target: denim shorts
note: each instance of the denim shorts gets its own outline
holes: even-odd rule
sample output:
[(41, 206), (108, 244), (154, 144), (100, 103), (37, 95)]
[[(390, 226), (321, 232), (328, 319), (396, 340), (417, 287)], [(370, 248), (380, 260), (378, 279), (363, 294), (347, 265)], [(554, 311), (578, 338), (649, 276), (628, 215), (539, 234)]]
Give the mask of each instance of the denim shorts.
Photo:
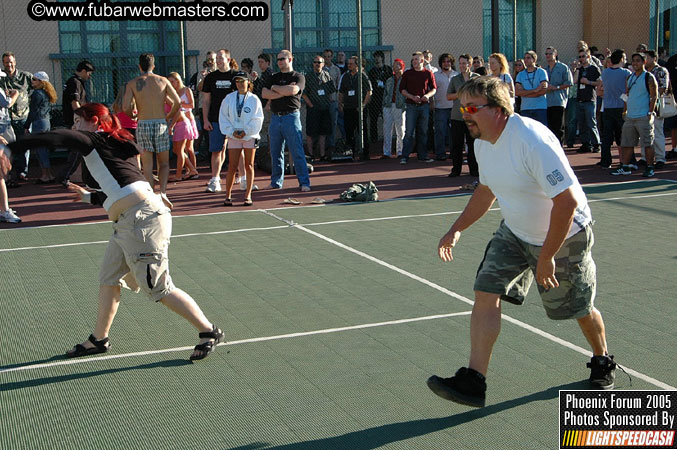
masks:
[[(557, 320), (585, 317), (592, 311), (596, 289), (596, 267), (591, 255), (591, 249), (595, 239), (590, 225), (566, 240), (555, 256), (555, 274), (560, 286), (546, 290), (539, 283), (538, 288), (546, 312), (549, 318)], [(542, 247), (529, 244), (516, 237), (503, 221), (486, 248), (484, 259), (478, 269), (474, 287), (475, 291), (499, 294), (502, 300), (519, 305), (523, 303), (533, 281), (539, 255)]]

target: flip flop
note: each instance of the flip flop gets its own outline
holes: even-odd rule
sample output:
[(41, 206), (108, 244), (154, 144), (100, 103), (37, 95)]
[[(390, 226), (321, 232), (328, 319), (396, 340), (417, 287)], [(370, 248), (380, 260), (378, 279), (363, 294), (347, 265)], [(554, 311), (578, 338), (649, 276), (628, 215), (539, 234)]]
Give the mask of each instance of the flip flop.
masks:
[(284, 200), (283, 203), (289, 204), (298, 205), (302, 204), (302, 202), (296, 199), (290, 197)]
[(199, 179), (199, 174), (195, 174), (191, 175), (187, 175), (189, 176), (183, 178), (183, 180), (194, 180)]
[(333, 199), (327, 200), (320, 197), (315, 197), (317, 198), (313, 199), (311, 203), (316, 204), (324, 204), (333, 202)]

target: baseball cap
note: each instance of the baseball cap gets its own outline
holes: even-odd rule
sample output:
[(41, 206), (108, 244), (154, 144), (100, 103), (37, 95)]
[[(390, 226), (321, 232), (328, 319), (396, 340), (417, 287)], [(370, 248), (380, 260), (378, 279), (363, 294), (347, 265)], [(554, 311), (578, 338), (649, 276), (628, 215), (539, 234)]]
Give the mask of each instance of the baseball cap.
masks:
[(33, 79), (37, 79), (41, 81), (49, 81), (49, 77), (47, 73), (43, 71), (40, 71), (33, 74)]
[(233, 76), (233, 80), (235, 80), (239, 78), (248, 80), (249, 78), (246, 72), (242, 71), (237, 71)]

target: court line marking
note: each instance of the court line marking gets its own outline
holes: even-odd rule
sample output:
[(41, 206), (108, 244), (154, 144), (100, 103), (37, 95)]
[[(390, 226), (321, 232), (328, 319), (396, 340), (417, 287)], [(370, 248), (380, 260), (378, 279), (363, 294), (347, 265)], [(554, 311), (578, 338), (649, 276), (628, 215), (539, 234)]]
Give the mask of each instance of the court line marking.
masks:
[[(93, 225), (109, 223), (109, 220), (102, 221), (71, 223), (33, 226), (17, 228), (6, 228), (0, 229), (0, 233), (7, 231), (33, 230), (38, 229), (71, 226)], [(591, 186), (600, 186), (639, 183), (648, 183), (665, 181), (677, 184), (677, 180), (662, 178), (653, 178), (644, 180), (633, 180), (613, 182), (604, 182), (583, 184), (582, 187)], [(473, 193), (467, 192), (451, 194), (443, 194), (431, 196), (423, 196), (403, 197), (381, 200), (381, 203), (404, 200), (416, 200), (446, 198), (450, 198), (470, 195)], [(173, 216), (173, 219), (183, 218), (229, 214), (238, 214), (255, 212), (259, 210), (239, 210), (237, 211), (221, 211), (210, 213), (188, 214)], [(325, 204), (305, 204), (307, 205), (289, 206), (284, 206), (273, 208), (267, 210), (284, 210), (302, 208), (310, 208), (323, 207), (328, 206)], [(335, 204), (332, 206), (347, 206), (355, 204), (353, 203), (347, 203), (343, 204)]]
[[(294, 225), (294, 227), (350, 252), (355, 254), (421, 283), (470, 305), (475, 303), (466, 297), (449, 290), (430, 281), (377, 258), (307, 228), (301, 225)], [(547, 339), (589, 357), (593, 356), (591, 351), (583, 348), (533, 326), (502, 313), (502, 319), (507, 321)], [(629, 368), (623, 365), (626, 372), (636, 377), (665, 390), (676, 390), (676, 388), (640, 372)]]
[[(251, 338), (219, 343), (217, 346), (230, 346), (251, 343), (263, 342), (300, 337), (349, 331), (425, 321), (466, 315), (470, 315), (472, 311), (462, 311), (462, 312), (434, 315), (413, 318), (393, 320), (389, 321), (334, 328), (316, 330), (304, 332), (300, 332), (271, 336)], [(73, 359), (28, 365), (18, 367), (0, 368), (0, 374), (5, 373), (22, 371), (59, 366), (72, 365), (98, 361), (159, 354), (174, 352), (193, 350), (194, 346), (185, 346), (159, 350), (144, 351), (79, 359)]]
[[(316, 226), (337, 224), (367, 222), (412, 218), (431, 217), (458, 214), (462, 213), (462, 211), (452, 211), (411, 215), (388, 216), (384, 217), (359, 219), (348, 219), (302, 224), (305, 226)], [(251, 231), (261, 231), (288, 228), (284, 226), (273, 226), (269, 227), (259, 227), (209, 232), (190, 233), (171, 236), (171, 239), (189, 237), (228, 234)], [(0, 249), (0, 253), (30, 250), (69, 247), (84, 245), (105, 244), (108, 240), (103, 241), (92, 241), (24, 247), (5, 249)], [(623, 200), (627, 200), (656, 197), (677, 195), (677, 191), (676, 192), (662, 193), (598, 199), (588, 199), (588, 203)], [(261, 212), (266, 213), (272, 211), (285, 210), (285, 208), (275, 208), (271, 210), (260, 209), (246, 212)], [(276, 215), (273, 217), (290, 225), (298, 225), (294, 222), (289, 222)], [(498, 211), (501, 209), (497, 207), (495, 208), (490, 208), (489, 211)]]

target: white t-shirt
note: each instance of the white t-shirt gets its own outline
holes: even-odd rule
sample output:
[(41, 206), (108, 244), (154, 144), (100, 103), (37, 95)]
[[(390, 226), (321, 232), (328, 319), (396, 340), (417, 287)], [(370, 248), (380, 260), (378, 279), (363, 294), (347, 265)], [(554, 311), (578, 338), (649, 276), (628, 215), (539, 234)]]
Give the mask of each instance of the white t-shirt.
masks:
[(475, 155), (479, 166), (480, 182), (489, 187), (498, 200), (505, 223), (518, 238), (533, 245), (543, 246), (548, 231), (553, 198), (570, 187), (578, 203), (567, 238), (577, 233), (591, 221), (591, 214), (586, 197), (557, 139), (547, 127), (534, 120), (513, 114), (509, 119), (504, 130), (495, 144), (479, 139), (475, 141)]

